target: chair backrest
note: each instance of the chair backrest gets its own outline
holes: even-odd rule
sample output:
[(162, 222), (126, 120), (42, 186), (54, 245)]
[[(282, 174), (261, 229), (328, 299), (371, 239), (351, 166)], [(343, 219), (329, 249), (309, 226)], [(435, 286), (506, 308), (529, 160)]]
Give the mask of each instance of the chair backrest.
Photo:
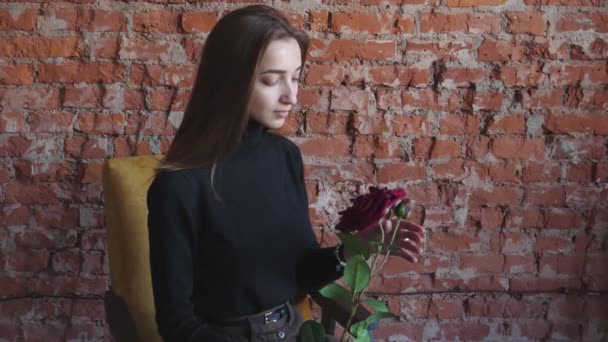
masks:
[[(151, 155), (112, 159), (105, 162), (103, 170), (103, 179), (107, 240), (110, 268), (111, 286), (115, 294), (123, 299), (126, 303), (140, 339), (147, 342), (162, 341), (158, 334), (154, 314), (154, 308), (149, 259), (149, 253), (146, 194), (154, 175), (154, 169), (159, 163), (161, 156), (155, 156)], [(309, 300), (304, 296), (297, 301), (298, 309), (305, 319), (311, 319), (312, 315)]]
[(141, 341), (163, 341), (158, 334), (154, 314), (154, 308), (149, 259), (149, 246), (148, 239), (146, 194), (154, 175), (154, 168), (159, 164), (160, 156), (138, 156), (108, 160), (104, 163), (103, 174), (104, 201), (107, 235), (107, 248), (109, 256), (111, 286), (115, 294), (120, 297), (126, 302), (129, 312)]

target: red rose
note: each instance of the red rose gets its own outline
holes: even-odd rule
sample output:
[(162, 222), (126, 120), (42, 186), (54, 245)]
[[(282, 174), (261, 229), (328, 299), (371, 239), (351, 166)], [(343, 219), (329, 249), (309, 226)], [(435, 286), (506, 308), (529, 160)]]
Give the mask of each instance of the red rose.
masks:
[(398, 188), (391, 190), (384, 188), (370, 187), (370, 192), (351, 200), (353, 203), (351, 207), (338, 213), (342, 216), (339, 222), (335, 228), (342, 232), (364, 231), (374, 226), (381, 219), (386, 215), (388, 210), (399, 201), (407, 195), (404, 189)]

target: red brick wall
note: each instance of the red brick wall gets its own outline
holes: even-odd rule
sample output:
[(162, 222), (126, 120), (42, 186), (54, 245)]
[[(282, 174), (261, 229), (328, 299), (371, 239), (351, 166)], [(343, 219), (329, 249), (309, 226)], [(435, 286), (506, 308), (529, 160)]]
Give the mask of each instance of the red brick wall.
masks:
[[(313, 37), (308, 66), (300, 96), (301, 110), (291, 116), (284, 132), (300, 145), (305, 156), (312, 217), (317, 228), (330, 228), (349, 197), (373, 183), (406, 186), (418, 205), (414, 217), (428, 228), (427, 256), (416, 266), (394, 259), (374, 286), (402, 321), (385, 322), (377, 333), (381, 339), (498, 340), (582, 339), (590, 341), (608, 338), (608, 287), (606, 241), (608, 221), (608, 114), (608, 2), (602, 0), (386, 0), (275, 2)], [(107, 340), (102, 299), (108, 280), (100, 175), (103, 158), (165, 152), (184, 109), (201, 45), (219, 15), (242, 4), (178, 0), (122, 1), (6, 1), (0, 7), (0, 341)], [(321, 239), (329, 243), (332, 238), (319, 232)]]

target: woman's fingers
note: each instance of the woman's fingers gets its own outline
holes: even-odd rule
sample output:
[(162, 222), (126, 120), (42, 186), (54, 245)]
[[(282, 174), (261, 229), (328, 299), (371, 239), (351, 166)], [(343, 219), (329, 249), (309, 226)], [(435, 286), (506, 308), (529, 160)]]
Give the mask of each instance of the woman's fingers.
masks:
[(399, 225), (399, 229), (401, 230), (405, 230), (415, 232), (422, 234), (424, 232), (424, 228), (421, 226), (412, 222), (408, 221), (401, 221)]

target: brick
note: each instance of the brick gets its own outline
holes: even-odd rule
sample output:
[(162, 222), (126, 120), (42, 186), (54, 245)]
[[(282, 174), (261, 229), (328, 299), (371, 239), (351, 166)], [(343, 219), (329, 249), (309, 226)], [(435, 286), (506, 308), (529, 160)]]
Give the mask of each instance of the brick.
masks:
[(310, 10), (309, 13), (310, 30), (315, 31), (325, 32), (328, 28), (329, 16), (329, 12), (325, 11), (314, 11)]
[(66, 86), (63, 99), (63, 106), (66, 107), (91, 108), (102, 108), (102, 101), (103, 89), (97, 86), (85, 86), (87, 87), (70, 88)]
[[(400, 17), (398, 13), (392, 16), (384, 14), (374, 14), (350, 12), (350, 13), (337, 12), (332, 14), (331, 19), (331, 31), (335, 33), (362, 33), (369, 34), (406, 33), (412, 33), (413, 29), (413, 18), (409, 17)], [(399, 25), (393, 25), (400, 20)]]
[(472, 252), (478, 249), (480, 242), (479, 238), (467, 233), (445, 232), (432, 232), (428, 238), (427, 243), (427, 251), (430, 253), (439, 252), (437, 253), (459, 252)]
[(596, 180), (593, 177), (594, 170), (594, 165), (590, 161), (585, 163), (580, 163), (568, 166), (566, 172), (567, 173), (565, 178), (570, 182), (588, 183)]
[(471, 84), (483, 83), (486, 79), (485, 71), (483, 69), (473, 68), (448, 68), (443, 74), (441, 78), (441, 86), (445, 88), (451, 89), (458, 88), (467, 88), (471, 86)]
[(471, 163), (471, 170), (474, 170), (481, 180), (497, 182), (519, 182), (519, 170), (521, 170), (521, 164), (508, 160), (506, 161), (499, 161), (492, 163)]
[(327, 94), (322, 92), (320, 89), (308, 88), (310, 89), (300, 88), (298, 95), (298, 100), (300, 107), (305, 108), (311, 108), (319, 106), (323, 101), (327, 101)]
[(359, 46), (356, 40), (344, 40), (336, 39), (324, 41), (322, 40), (313, 38), (310, 42), (308, 53), (308, 56), (311, 61), (341, 61), (353, 59), (357, 56)]
[(534, 252), (545, 253), (569, 253), (573, 247), (572, 239), (567, 237), (553, 236), (539, 236), (536, 240), (534, 247)]
[(30, 213), (28, 208), (24, 206), (12, 207), (6, 207), (0, 208), (0, 222), (0, 226), (17, 226), (26, 225), (29, 220), (29, 215)]
[(424, 58), (425, 57), (434, 59), (438, 58), (447, 61), (463, 61), (474, 57), (471, 53), (474, 50), (472, 42), (469, 40), (437, 42), (431, 42), (411, 39), (413, 40), (408, 40), (406, 47), (406, 57)]
[(100, 62), (66, 62), (59, 64), (41, 64), (39, 67), (38, 78), (40, 82), (47, 83), (53, 83), (57, 82), (66, 83), (116, 83), (125, 81), (124, 68), (123, 64)]
[(83, 41), (76, 37), (57, 38), (47, 37), (42, 38), (38, 37), (9, 37), (3, 39), (3, 43), (0, 47), (0, 57), (7, 57), (43, 58), (54, 57), (80, 57), (84, 55)]
[(450, 261), (448, 256), (442, 256), (426, 254), (420, 257), (420, 260), (416, 263), (412, 263), (402, 258), (389, 258), (387, 262), (382, 269), (381, 273), (383, 277), (403, 276), (406, 274), (416, 275), (421, 274), (431, 274), (437, 272), (446, 272), (450, 267)]
[(46, 250), (36, 250), (30, 249), (28, 250), (17, 250), (7, 253), (7, 260), (6, 267), (13, 272), (38, 272), (47, 268), (50, 253)]
[(378, 181), (381, 183), (390, 182), (402, 182), (414, 180), (423, 180), (425, 177), (425, 173), (424, 166), (420, 165), (412, 164), (399, 163), (397, 164), (386, 164), (379, 168), (377, 172)]
[(564, 188), (560, 186), (528, 186), (525, 190), (525, 197), (524, 199), (525, 203), (532, 205), (549, 206), (562, 206), (565, 204), (565, 200), (566, 192)]
[(73, 128), (73, 114), (69, 112), (47, 112), (37, 111), (30, 116), (30, 132), (46, 133), (71, 132)]
[(567, 114), (554, 114), (552, 113), (545, 116), (545, 125), (546, 129), (553, 133), (560, 134), (582, 133), (586, 133), (604, 135), (608, 135), (608, 118), (604, 115)]
[(399, 109), (403, 107), (402, 98), (401, 92), (396, 90), (379, 89), (376, 94), (376, 100), (378, 108), (384, 110), (395, 109)]
[[(432, 340), (444, 338), (447, 340), (455, 340), (462, 339), (466, 341), (478, 340), (482, 340), (486, 338), (490, 335), (490, 325), (482, 323), (467, 322), (465, 323), (439, 323), (437, 334)], [(452, 1), (470, 1), (479, 2), (481, 1), (467, 0), (448, 0), (448, 4)]]
[(532, 138), (527, 139), (517, 138), (508, 138), (496, 138), (492, 140), (491, 145), (492, 154), (499, 158), (520, 159), (529, 160), (531, 159), (535, 160), (544, 159), (545, 149), (544, 140)]
[(490, 191), (490, 187), (474, 189), (471, 193), (469, 200), (469, 205), (477, 206), (484, 205), (511, 205), (518, 204), (521, 192), (517, 187), (503, 186), (495, 186)]
[(403, 108), (405, 110), (425, 109), (432, 110), (441, 110), (451, 112), (455, 111), (458, 107), (458, 95), (454, 92), (449, 92), (445, 91), (439, 94), (438, 94), (431, 89), (413, 89), (403, 92), (402, 98)]
[(504, 4), (507, 0), (448, 0), (447, 5), (450, 7), (466, 7), (487, 6), (496, 6)]
[(0, 85), (28, 85), (33, 84), (34, 80), (34, 71), (31, 64), (19, 64), (7, 62), (0, 61)]
[(513, 255), (505, 255), (504, 264), (504, 273), (509, 274), (515, 274), (526, 273), (533, 274), (537, 272), (536, 261), (533, 256)]
[(23, 9), (19, 11), (13, 11), (6, 9), (0, 10), (0, 31), (10, 31), (14, 30), (27, 31), (32, 31), (35, 29), (38, 12), (37, 8), (31, 8), (27, 9)]
[(367, 162), (354, 162), (356, 163), (345, 165), (316, 165), (314, 164), (305, 166), (305, 175), (306, 179), (317, 180), (323, 180), (340, 181), (351, 180), (362, 181), (366, 179), (372, 179), (374, 176), (374, 170), (373, 165)]
[(507, 28), (507, 32), (514, 34), (527, 34), (539, 36), (546, 35), (547, 25), (543, 12), (512, 12), (506, 14), (509, 23)]
[(525, 5), (535, 5), (556, 6), (601, 6), (602, 1), (596, 0), (524, 0)]
[(342, 113), (308, 112), (306, 115), (306, 124), (307, 130), (314, 133), (331, 134), (346, 134), (347, 125), (349, 118), (348, 114)]
[(114, 157), (125, 157), (137, 155), (141, 155), (152, 154), (150, 145), (148, 141), (142, 140), (137, 140), (130, 138), (116, 137), (113, 142), (114, 152)]
[(452, 180), (459, 179), (463, 177), (467, 174), (466, 169), (462, 160), (450, 160), (449, 162), (434, 165), (432, 168), (434, 174), (433, 179), (439, 179)]
[(91, 159), (104, 158), (107, 156), (107, 139), (103, 138), (99, 138), (91, 137), (87, 138), (79, 136), (73, 136), (65, 138), (65, 150), (67, 154), (75, 158)]
[(43, 209), (35, 208), (33, 214), (34, 222), (36, 222), (37, 227), (54, 228), (78, 228), (78, 209), (61, 205), (54, 205), (52, 206), (48, 206)]
[(124, 131), (126, 124), (125, 114), (101, 114), (86, 112), (82, 113), (78, 114), (76, 130), (88, 134), (124, 134)]
[(485, 39), (479, 47), (478, 54), (478, 61), (483, 62), (513, 61), (521, 61), (526, 59), (526, 46), (524, 42), (515, 40), (497, 40)]
[(391, 60), (395, 57), (396, 51), (396, 45), (395, 41), (391, 40), (367, 40), (359, 45), (358, 51), (357, 55), (364, 60)]
[(430, 155), (431, 159), (448, 157), (451, 158), (458, 158), (460, 155), (460, 144), (454, 141), (450, 140), (435, 140), (433, 145), (431, 149), (431, 153)]
[(511, 291), (549, 291), (569, 289), (574, 290), (581, 288), (581, 283), (579, 279), (572, 279), (568, 278), (562, 279), (556, 279), (538, 278), (532, 277), (530, 278), (520, 278), (510, 279), (509, 287)]
[(503, 97), (502, 93), (490, 92), (476, 92), (474, 96), (473, 106), (473, 110), (477, 111), (480, 110), (497, 111), (501, 108), (503, 101)]
[(18, 203), (22, 205), (33, 204), (56, 204), (58, 201), (61, 194), (61, 190), (57, 184), (51, 183), (41, 183), (35, 184), (16, 182), (8, 182), (5, 187), (5, 203), (11, 203), (13, 204)]
[(525, 119), (523, 115), (510, 115), (504, 116), (496, 115), (490, 117), (487, 128), (488, 133), (493, 134), (522, 134), (526, 132), (526, 128)]
[[(65, 325), (61, 324), (57, 324), (57, 322), (49, 319), (49, 322), (39, 323), (41, 322), (29, 322), (22, 324), (21, 329), (23, 334), (24, 340), (31, 341), (36, 341), (48, 339), (49, 340), (61, 340), (64, 335)], [(52, 321), (55, 325), (50, 325)]]
[(346, 88), (334, 88), (331, 93), (331, 101), (330, 108), (333, 110), (346, 110), (367, 111), (369, 104), (369, 93), (365, 90), (353, 90)]
[(115, 11), (92, 10), (81, 8), (48, 8), (43, 10), (43, 14), (40, 20), (39, 26), (41, 31), (80, 31), (103, 32), (120, 32), (125, 30), (126, 20), (122, 11)]
[(543, 83), (546, 79), (546, 75), (542, 71), (543, 66), (539, 64), (527, 64), (520, 64), (504, 65), (500, 67), (500, 75), (503, 82), (507, 87), (519, 86), (526, 87), (536, 86)]
[(178, 12), (168, 11), (150, 11), (152, 12), (139, 13), (135, 13), (133, 17), (133, 29), (135, 32), (156, 33), (176, 33), (178, 29), (180, 15)]
[(423, 88), (429, 85), (430, 81), (430, 71), (427, 69), (423, 69), (410, 67), (406, 67), (398, 65), (396, 68), (397, 72), (397, 78), (400, 85), (404, 85), (410, 87), (421, 87)]
[(529, 161), (523, 170), (522, 178), (524, 182), (553, 182), (558, 180), (560, 176), (560, 166), (554, 163), (539, 162)]
[(314, 64), (310, 65), (306, 74), (306, 85), (315, 86), (339, 86), (344, 79), (344, 69), (342, 66), (318, 65)]
[(64, 251), (60, 252), (56, 252), (52, 255), (51, 262), (51, 266), (53, 270), (58, 273), (65, 274), (76, 274), (80, 273), (82, 262), (82, 257), (80, 253), (76, 251)]
[(6, 133), (20, 133), (26, 131), (25, 125), (26, 121), (26, 113), (18, 111), (13, 112), (11, 111), (5, 111), (0, 114), (0, 131)]
[(560, 65), (554, 65), (549, 68), (549, 84), (561, 86), (566, 85), (580, 85), (584, 86), (593, 85), (599, 85), (608, 83), (608, 73), (605, 66), (601, 64), (575, 65), (562, 64)]
[(119, 44), (119, 37), (98, 37), (90, 42), (90, 50), (89, 48), (90, 57), (113, 59), (118, 58)]
[(592, 32), (603, 33), (608, 32), (608, 12), (579, 12), (575, 13), (565, 13), (560, 16), (556, 23), (555, 30), (556, 33), (563, 32), (588, 31)]
[(299, 139), (295, 142), (299, 145), (303, 155), (321, 157), (331, 157), (333, 158), (348, 155), (349, 145), (348, 140), (344, 137), (333, 137), (331, 138), (313, 138)]
[(555, 160), (562, 160), (576, 161), (587, 160), (599, 160), (605, 155), (606, 149), (603, 142), (603, 138), (581, 138), (575, 139), (566, 137), (560, 138), (556, 142)]
[(102, 104), (104, 108), (116, 110), (141, 110), (145, 109), (145, 101), (144, 94), (140, 90), (136, 89), (114, 88), (105, 89), (102, 99)]
[(138, 38), (122, 38), (121, 47), (119, 53), (119, 58), (129, 60), (154, 61), (165, 63), (177, 63), (185, 61), (187, 58), (186, 52), (179, 42), (158, 39)]
[(53, 88), (45, 88), (37, 87), (35, 88), (24, 86), (18, 88), (4, 89), (0, 89), (0, 106), (3, 107), (3, 111), (21, 110), (28, 109), (54, 109), (59, 107), (60, 103), (60, 94), (59, 89)]
[[(382, 116), (373, 116), (361, 114), (353, 114), (352, 126), (357, 133), (362, 134), (376, 134), (380, 133), (389, 132), (389, 128), (386, 117)], [(397, 148), (396, 144), (391, 144), (394, 152), (397, 153), (396, 148)]]
[(448, 319), (459, 318), (464, 316), (464, 308), (462, 300), (451, 300), (433, 299), (430, 303), (428, 309), (428, 317), (438, 319)]
[(500, 33), (500, 16), (494, 14), (476, 13), (461, 13), (451, 14), (432, 12), (425, 12), (421, 14), (420, 32), (425, 33), (435, 32), (439, 33), (446, 32), (475, 33), (491, 33), (495, 34)]
[[(57, 296), (92, 295), (97, 294), (102, 296), (107, 289), (107, 277), (102, 276), (96, 277), (89, 277), (66, 275), (52, 275), (35, 278), (31, 282), (30, 287), (33, 292), (38, 293), (42, 296)], [(61, 336), (60, 338), (53, 340), (61, 340)], [(32, 339), (35, 340), (42, 340), (40, 339)]]
[(479, 255), (461, 254), (460, 257), (460, 266), (459, 264), (461, 270), (468, 269), (472, 269), (476, 273), (501, 273), (503, 269), (504, 261), (504, 257), (501, 255)]

